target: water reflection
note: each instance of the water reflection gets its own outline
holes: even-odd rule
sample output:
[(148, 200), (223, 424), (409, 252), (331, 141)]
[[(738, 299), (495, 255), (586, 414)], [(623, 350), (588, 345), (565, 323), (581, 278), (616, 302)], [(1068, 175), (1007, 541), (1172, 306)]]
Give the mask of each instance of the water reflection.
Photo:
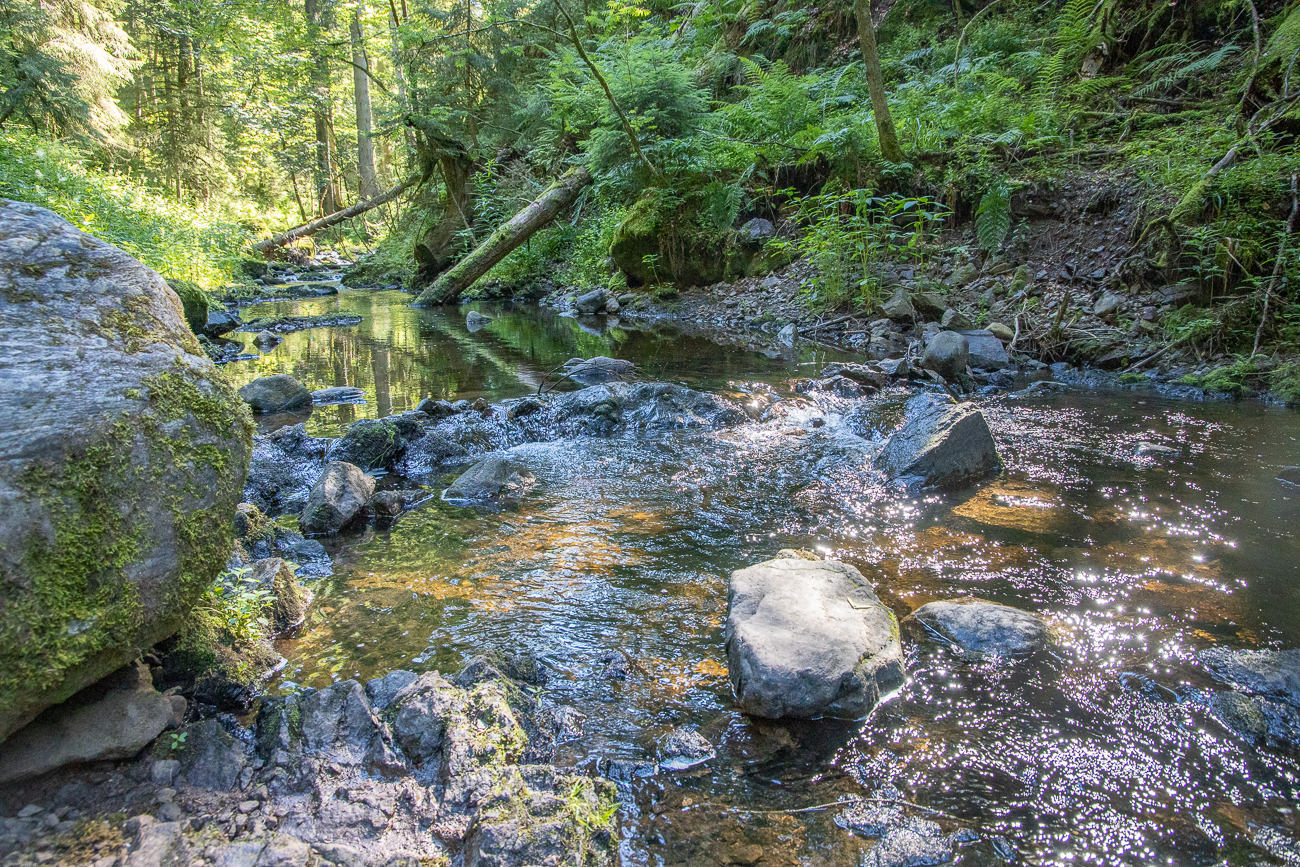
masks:
[[(451, 671), (484, 647), (539, 654), (554, 670), (552, 697), (587, 714), (586, 732), (561, 758), (578, 764), (654, 757), (653, 740), (670, 725), (694, 725), (719, 748), (708, 766), (639, 781), (626, 790), (624, 859), (630, 864), (855, 864), (870, 844), (833, 825), (835, 810), (784, 813), (893, 785), (948, 831), (976, 827), (985, 840), (964, 850), (963, 863), (1005, 863), (988, 840), (1001, 835), (1028, 864), (1265, 864), (1300, 836), (1295, 812), (1300, 774), (1296, 756), (1256, 747), (1225, 729), (1193, 696), (1211, 684), (1193, 657), (1201, 647), (1300, 646), (1300, 496), (1273, 479), (1277, 466), (1300, 463), (1294, 413), (1253, 406), (1193, 405), (1119, 395), (1073, 394), (1025, 403), (995, 399), (984, 405), (1007, 466), (1001, 477), (969, 492), (911, 500), (887, 493), (866, 460), (875, 446), (849, 434), (835, 420), (844, 401), (809, 402), (776, 385), (786, 403), (774, 420), (717, 434), (681, 433), (650, 440), (583, 440), (523, 446), (513, 452), (540, 480), (519, 506), (490, 514), (432, 500), (391, 528), (341, 545), (338, 578), (320, 591), (314, 624), (300, 639), (280, 645), (291, 661), (285, 679), (314, 686), (402, 667)], [(727, 575), (784, 547), (807, 547), (842, 557), (861, 568), (900, 616), (929, 601), (968, 593), (1041, 612), (1053, 623), (1053, 649), (1010, 668), (958, 662), (943, 652), (912, 648), (907, 685), (861, 726), (749, 720), (733, 711), (722, 641)], [(337, 303), (373, 306), (382, 315), (348, 334), (303, 332), (244, 373), (294, 372), (310, 385), (359, 384), (374, 400), (357, 411), (378, 414), (381, 373), (389, 412), (407, 408), (423, 393), (494, 398), (533, 389), (528, 380), (575, 354), (631, 357), (654, 375), (752, 395), (800, 370), (794, 363), (649, 332), (589, 334), (571, 322), (506, 310), (472, 338), (453, 312), (417, 312), (382, 296), (343, 297)], [(1175, 445), (1177, 453), (1154, 459), (1136, 454), (1143, 441)], [(311, 423), (323, 431), (344, 421), (318, 411)], [(627, 679), (607, 676), (616, 658), (626, 659)]]
[[(612, 317), (569, 318), (543, 310), (477, 303), (463, 308), (425, 309), (410, 307), (411, 296), (397, 291), (343, 291), (332, 297), (251, 305), (241, 311), (245, 320), (261, 317), (350, 314), (363, 316), (361, 324), (343, 328), (316, 328), (291, 333), (270, 352), (224, 366), (239, 385), (258, 377), (288, 372), (313, 391), (332, 386), (355, 386), (366, 392), (366, 404), (316, 407), (307, 419), (308, 430), (317, 435), (337, 435), (357, 418), (377, 418), (414, 409), (422, 398), (498, 400), (535, 392), (548, 375), (570, 358), (603, 355), (636, 360), (646, 378), (676, 381), (698, 387), (719, 387), (730, 379), (792, 376), (814, 362), (847, 358), (847, 354), (809, 348), (797, 352), (769, 353), (720, 346), (702, 338), (684, 336), (671, 329), (640, 329)], [(483, 329), (471, 333), (464, 320), (470, 308), (493, 317)], [(248, 344), (247, 352), (256, 353), (251, 334), (238, 332), (227, 336)], [(270, 420), (270, 428), (286, 420)]]

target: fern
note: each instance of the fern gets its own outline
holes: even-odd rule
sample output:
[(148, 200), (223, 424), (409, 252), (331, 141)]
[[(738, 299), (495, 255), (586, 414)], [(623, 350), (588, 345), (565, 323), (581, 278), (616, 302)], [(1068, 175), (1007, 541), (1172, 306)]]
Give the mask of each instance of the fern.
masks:
[(999, 249), (1009, 230), (1011, 221), (1010, 192), (1004, 181), (999, 181), (985, 192), (977, 209), (975, 224), (977, 240), (981, 248), (990, 253), (994, 253)]
[(1099, 38), (1094, 29), (1093, 20), (1094, 14), (1101, 4), (1091, 0), (1069, 0), (1058, 17), (1052, 41), (1056, 50), (1041, 68), (1038, 84), (1040, 96), (1046, 98), (1054, 96), (1061, 83), (1077, 70), (1085, 54), (1096, 45)]

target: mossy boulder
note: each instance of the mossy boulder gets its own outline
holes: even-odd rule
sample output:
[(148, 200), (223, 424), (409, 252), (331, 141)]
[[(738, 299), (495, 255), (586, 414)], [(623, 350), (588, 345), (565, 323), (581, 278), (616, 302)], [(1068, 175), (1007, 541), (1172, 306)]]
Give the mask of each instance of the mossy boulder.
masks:
[(771, 248), (764, 241), (747, 235), (743, 239), (733, 231), (721, 237), (692, 228), (694, 222), (689, 213), (684, 214), (668, 202), (659, 190), (651, 190), (639, 199), (615, 231), (609, 251), (610, 257), (623, 273), (630, 287), (670, 283), (680, 286), (709, 285), (724, 280), (765, 274), (790, 262), (788, 253)]
[(222, 567), (232, 546), (232, 520), (246, 473), (252, 434), (251, 416), (230, 385), (203, 352), (186, 323), (181, 301), (161, 277), (122, 251), (81, 232), (49, 210), (0, 199), (0, 363), (5, 371), (5, 389), (0, 394), (0, 738), (6, 737), (38, 714), (135, 658), (143, 650), (172, 634)]
[(191, 331), (196, 335), (203, 333), (208, 321), (209, 309), (209, 299), (205, 291), (195, 283), (183, 280), (168, 280), (167, 284), (176, 293), (182, 304), (184, 318)]

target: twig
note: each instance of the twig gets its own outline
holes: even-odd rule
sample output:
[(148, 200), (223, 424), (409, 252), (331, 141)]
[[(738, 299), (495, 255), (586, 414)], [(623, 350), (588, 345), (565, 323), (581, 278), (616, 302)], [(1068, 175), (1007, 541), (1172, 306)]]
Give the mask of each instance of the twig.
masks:
[(806, 330), (805, 334), (813, 333), (821, 329), (844, 322), (856, 317), (858, 314), (848, 314), (832, 320), (820, 323)]
[(974, 14), (963, 28), (958, 40), (954, 61), (954, 70), (953, 87), (957, 88), (961, 50), (966, 33), (974, 23), (978, 20), (1001, 0), (993, 0), (988, 5)]
[(1258, 354), (1263, 332), (1268, 320), (1271, 296), (1284, 266), (1286, 249), (1294, 231), (1298, 213), (1300, 213), (1300, 193), (1297, 186), (1300, 176), (1293, 172), (1291, 179), (1292, 207), (1286, 223), (1286, 230), (1279, 245), (1275, 267), (1265, 291), (1263, 309), (1252, 349), (1251, 358)]
[(1121, 375), (1136, 372), (1151, 362), (1161, 357), (1184, 342), (1187, 338), (1183, 337), (1171, 342), (1167, 344), (1161, 349), (1154, 353), (1136, 362), (1123, 371)]

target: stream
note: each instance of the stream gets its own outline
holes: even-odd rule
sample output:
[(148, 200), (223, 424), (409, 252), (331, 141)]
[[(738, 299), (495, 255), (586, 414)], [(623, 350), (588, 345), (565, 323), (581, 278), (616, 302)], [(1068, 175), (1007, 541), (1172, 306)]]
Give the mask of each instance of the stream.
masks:
[[(636, 361), (644, 379), (675, 382), (741, 402), (775, 392), (774, 418), (721, 431), (560, 440), (512, 450), (540, 482), (519, 504), (498, 510), (459, 508), (433, 497), (390, 528), (328, 541), (336, 574), (320, 583), (307, 631), (277, 646), (289, 662), (271, 688), (317, 687), (403, 668), (451, 673), (484, 648), (534, 654), (550, 667), (549, 696), (586, 714), (583, 736), (564, 745), (558, 761), (622, 777), (623, 861), (629, 865), (783, 864), (854, 865), (873, 844), (835, 825), (836, 809), (790, 812), (893, 786), (947, 830), (973, 829), (980, 839), (962, 850), (961, 863), (1102, 864), (1300, 864), (1300, 764), (1295, 753), (1255, 746), (1224, 727), (1196, 698), (1216, 685), (1194, 657), (1208, 646), (1285, 649), (1300, 646), (1300, 489), (1275, 480), (1279, 467), (1300, 463), (1298, 414), (1261, 405), (1181, 402), (1139, 392), (1073, 391), (1029, 398), (980, 398), (1006, 468), (996, 479), (959, 493), (909, 498), (888, 490), (865, 457), (874, 447), (839, 424), (845, 398), (796, 395), (788, 382), (848, 356), (805, 343), (784, 353), (730, 347), (668, 329), (563, 317), (527, 306), (417, 310), (401, 292), (343, 289), (338, 296), (249, 306), (243, 317), (351, 313), (364, 317), (358, 326), (297, 331), (265, 355), (224, 366), (238, 382), (288, 372), (312, 390), (343, 385), (364, 389), (366, 403), (316, 407), (305, 422), (309, 434), (338, 437), (352, 421), (412, 410), (422, 397), (497, 400), (531, 394), (569, 357), (603, 355)], [(929, 601), (969, 594), (1042, 613), (1054, 626), (1053, 651), (1010, 665), (964, 663), (942, 651), (908, 645), (907, 683), (862, 723), (778, 722), (747, 718), (733, 707), (723, 642), (728, 575), (784, 548), (807, 548), (857, 565), (899, 617)], [(651, 773), (657, 739), (674, 726), (694, 727), (716, 747), (717, 758), (686, 771)], [(1173, 446), (1177, 454), (1157, 459), (1134, 456), (1141, 441)], [(463, 318), (473, 308), (494, 318), (473, 334)]]

